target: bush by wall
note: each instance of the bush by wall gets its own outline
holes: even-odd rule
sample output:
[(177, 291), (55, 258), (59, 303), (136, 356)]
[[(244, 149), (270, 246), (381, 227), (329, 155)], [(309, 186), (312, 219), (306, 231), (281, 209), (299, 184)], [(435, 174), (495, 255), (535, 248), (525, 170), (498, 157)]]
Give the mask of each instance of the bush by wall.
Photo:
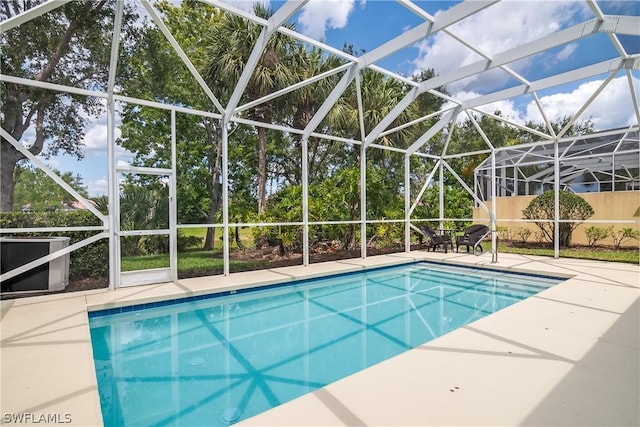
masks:
[[(101, 222), (91, 211), (79, 210), (68, 212), (61, 211), (53, 212), (0, 212), (0, 228), (58, 227), (100, 226)], [(70, 254), (70, 281), (86, 278), (107, 278), (109, 270), (109, 254), (108, 239), (102, 239), (75, 251)], [(98, 231), (70, 231), (68, 232), (42, 233), (36, 232), (16, 233), (15, 237), (51, 237), (56, 236), (69, 237), (72, 244), (95, 235)]]

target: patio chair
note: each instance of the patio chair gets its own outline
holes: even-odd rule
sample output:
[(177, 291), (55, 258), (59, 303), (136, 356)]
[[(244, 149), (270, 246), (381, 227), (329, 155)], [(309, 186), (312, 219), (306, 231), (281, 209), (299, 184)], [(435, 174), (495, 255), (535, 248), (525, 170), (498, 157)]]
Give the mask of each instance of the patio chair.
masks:
[(445, 253), (448, 253), (448, 247), (452, 245), (450, 236), (446, 235), (441, 235), (437, 233), (432, 229), (425, 225), (420, 226), (421, 231), (428, 240), (428, 246), (427, 250), (431, 249), (435, 252), (436, 248), (442, 246)]
[(459, 252), (459, 246), (466, 246), (469, 253), (472, 246), (474, 254), (479, 247), (481, 253), (483, 251), (482, 247), (480, 243), (489, 233), (489, 229), (486, 225), (480, 224), (474, 224), (466, 229), (462, 235), (456, 237), (456, 252)]

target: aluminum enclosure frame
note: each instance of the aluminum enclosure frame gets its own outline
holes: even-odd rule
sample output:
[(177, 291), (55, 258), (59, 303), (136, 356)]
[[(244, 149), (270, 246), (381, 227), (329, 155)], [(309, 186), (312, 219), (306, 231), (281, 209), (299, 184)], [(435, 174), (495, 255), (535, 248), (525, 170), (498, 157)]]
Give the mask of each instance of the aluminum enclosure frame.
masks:
[[(405, 251), (410, 252), (411, 222), (421, 221), (411, 215), (429, 185), (433, 185), (437, 173), (440, 192), (438, 222), (442, 223), (453, 218), (444, 218), (443, 171), (450, 173), (489, 214), (492, 239), (492, 261), (497, 261), (496, 220), (496, 202), (493, 196), (489, 205), (464, 183), (448, 163), (450, 159), (475, 153), (447, 153), (448, 139), (442, 152), (437, 154), (421, 152), (424, 145), (452, 127), (460, 114), (467, 115), (486, 145), (487, 159), (478, 171), (487, 172), (492, 195), (498, 194), (497, 170), (504, 170), (504, 160), (517, 169), (517, 154), (510, 155), (506, 149), (495, 147), (475, 118), (478, 113), (527, 131), (546, 141), (518, 148), (530, 154), (539, 146), (549, 147), (536, 154), (547, 158), (554, 165), (544, 174), (530, 179), (552, 179), (557, 203), (555, 224), (559, 225), (558, 194), (561, 184), (583, 169), (593, 170), (595, 166), (589, 156), (572, 158), (561, 146), (574, 145), (563, 137), (589, 106), (616, 76), (626, 74), (636, 122), (624, 131), (637, 136), (640, 119), (637, 82), (640, 66), (640, 54), (627, 52), (620, 40), (621, 35), (640, 36), (640, 16), (604, 14), (596, 0), (584, 1), (593, 15), (589, 19), (520, 46), (491, 55), (474, 43), (456, 33), (455, 24), (495, 5), (501, 0), (464, 1), (433, 17), (410, 0), (397, 1), (424, 21), (358, 58), (284, 27), (284, 23), (304, 7), (307, 1), (288, 0), (267, 21), (219, 0), (200, 0), (206, 3), (249, 20), (263, 27), (243, 72), (227, 105), (220, 103), (162, 21), (161, 16), (148, 0), (129, 0), (139, 1), (211, 101), (211, 111), (200, 111), (176, 105), (169, 105), (119, 95), (114, 87), (122, 12), (120, 3), (115, 14), (109, 77), (104, 92), (71, 87), (5, 75), (0, 76), (4, 82), (101, 98), (106, 100), (108, 124), (109, 199), (112, 207), (118, 194), (115, 158), (115, 102), (124, 102), (170, 110), (172, 122), (172, 138), (175, 143), (175, 112), (201, 115), (220, 120), (222, 131), (222, 223), (208, 226), (222, 228), (224, 274), (229, 276), (229, 227), (267, 224), (229, 223), (228, 122), (247, 124), (302, 135), (301, 159), (307, 158), (309, 137), (318, 137), (360, 147), (360, 188), (366, 189), (366, 157), (368, 149), (382, 149), (402, 153), (405, 159), (405, 216), (398, 220), (369, 220), (366, 216), (366, 191), (361, 191), (361, 219), (357, 221), (334, 221), (314, 222), (309, 219), (308, 163), (301, 161), (303, 218), (301, 222), (281, 224), (303, 226), (303, 265), (309, 265), (309, 227), (318, 224), (356, 223), (361, 226), (361, 254), (366, 257), (366, 225), (378, 222), (400, 222), (405, 224)], [(346, 64), (244, 105), (239, 104), (250, 77), (270, 37), (278, 31), (343, 59)], [(480, 60), (421, 82), (415, 82), (375, 64), (382, 59), (439, 32), (445, 33), (480, 56)], [(331, 75), (343, 73), (341, 78), (304, 130), (250, 120), (242, 116), (243, 111)], [(515, 62), (596, 34), (605, 34), (618, 53), (618, 57), (588, 64), (573, 70), (530, 82), (510, 66)], [(411, 86), (408, 93), (370, 133), (365, 135), (363, 103), (361, 97), (361, 71), (368, 68)], [(575, 112), (571, 111), (571, 121), (558, 134), (554, 131), (539, 98), (539, 92), (573, 82), (597, 78), (604, 74), (608, 75), (593, 95)], [(361, 139), (355, 140), (316, 132), (317, 127), (353, 81), (357, 88)], [(491, 69), (499, 69), (509, 74), (519, 85), (459, 101), (436, 89)], [(544, 133), (482, 110), (482, 106), (522, 95), (530, 95), (537, 105), (548, 131)], [(103, 224), (96, 236), (30, 264), (32, 268), (101, 238), (108, 237), (110, 241), (110, 286), (116, 289), (120, 270), (117, 244), (117, 214), (106, 215), (94, 212)], [(389, 129), (390, 124), (422, 93), (430, 93), (448, 101), (442, 109), (412, 123)], [(438, 117), (436, 124), (404, 150), (375, 143), (381, 138), (430, 117)], [(417, 196), (410, 195), (410, 160), (412, 156), (434, 160), (435, 166)], [(70, 1), (51, 0), (0, 23), (0, 33), (4, 33)], [(626, 161), (638, 153), (638, 140), (635, 136), (635, 146), (625, 150), (619, 145), (612, 151), (615, 161)], [(90, 209), (90, 204), (58, 178), (59, 184)], [(1, 136), (19, 150), (26, 151), (20, 142), (13, 140), (3, 128)], [(46, 165), (34, 157), (31, 161), (49, 175), (55, 175)], [(22, 272), (23, 268), (0, 275), (0, 282)], [(0, 234), (27, 232), (32, 229), (4, 229)], [(559, 256), (558, 238), (556, 226), (555, 257)], [(613, 169), (612, 180), (625, 178)], [(171, 256), (176, 257), (175, 242), (172, 238)], [(570, 160), (574, 161), (571, 170), (563, 166)], [(175, 175), (175, 160), (171, 168)], [(42, 231), (58, 230), (52, 227)]]

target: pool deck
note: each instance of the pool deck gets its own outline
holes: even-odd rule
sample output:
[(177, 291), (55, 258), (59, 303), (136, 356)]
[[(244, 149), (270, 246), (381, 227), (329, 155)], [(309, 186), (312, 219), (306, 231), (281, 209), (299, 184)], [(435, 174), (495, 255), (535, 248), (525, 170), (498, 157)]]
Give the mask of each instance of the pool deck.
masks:
[(480, 426), (542, 425), (547, 426), (640, 426), (640, 266), (564, 258), (560, 259), (500, 253), (499, 264), (490, 264), (490, 255), (476, 256), (465, 254), (414, 251), (389, 255), (243, 273), (181, 280), (177, 282), (123, 289), (112, 292), (102, 290), (2, 301), (0, 326), (1, 350), (0, 424), (45, 425), (43, 421), (17, 423), (11, 417), (22, 416), (32, 420), (49, 416), (48, 426), (59, 424), (79, 426), (101, 426), (102, 422), (89, 333), (88, 311), (299, 279), (424, 259), (571, 277), (565, 282), (405, 353), (235, 425), (248, 426)]

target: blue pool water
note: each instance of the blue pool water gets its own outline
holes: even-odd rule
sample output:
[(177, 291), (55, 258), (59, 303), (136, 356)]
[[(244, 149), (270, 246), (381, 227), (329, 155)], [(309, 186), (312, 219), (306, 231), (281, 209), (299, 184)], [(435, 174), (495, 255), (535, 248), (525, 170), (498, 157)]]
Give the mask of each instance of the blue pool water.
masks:
[(415, 263), (342, 275), (182, 302), (173, 301), (154, 308), (129, 307), (114, 313), (107, 311), (90, 313), (91, 335), (103, 417), (106, 426), (225, 426), (257, 414), (406, 351), (548, 288), (564, 279), (427, 263)]

